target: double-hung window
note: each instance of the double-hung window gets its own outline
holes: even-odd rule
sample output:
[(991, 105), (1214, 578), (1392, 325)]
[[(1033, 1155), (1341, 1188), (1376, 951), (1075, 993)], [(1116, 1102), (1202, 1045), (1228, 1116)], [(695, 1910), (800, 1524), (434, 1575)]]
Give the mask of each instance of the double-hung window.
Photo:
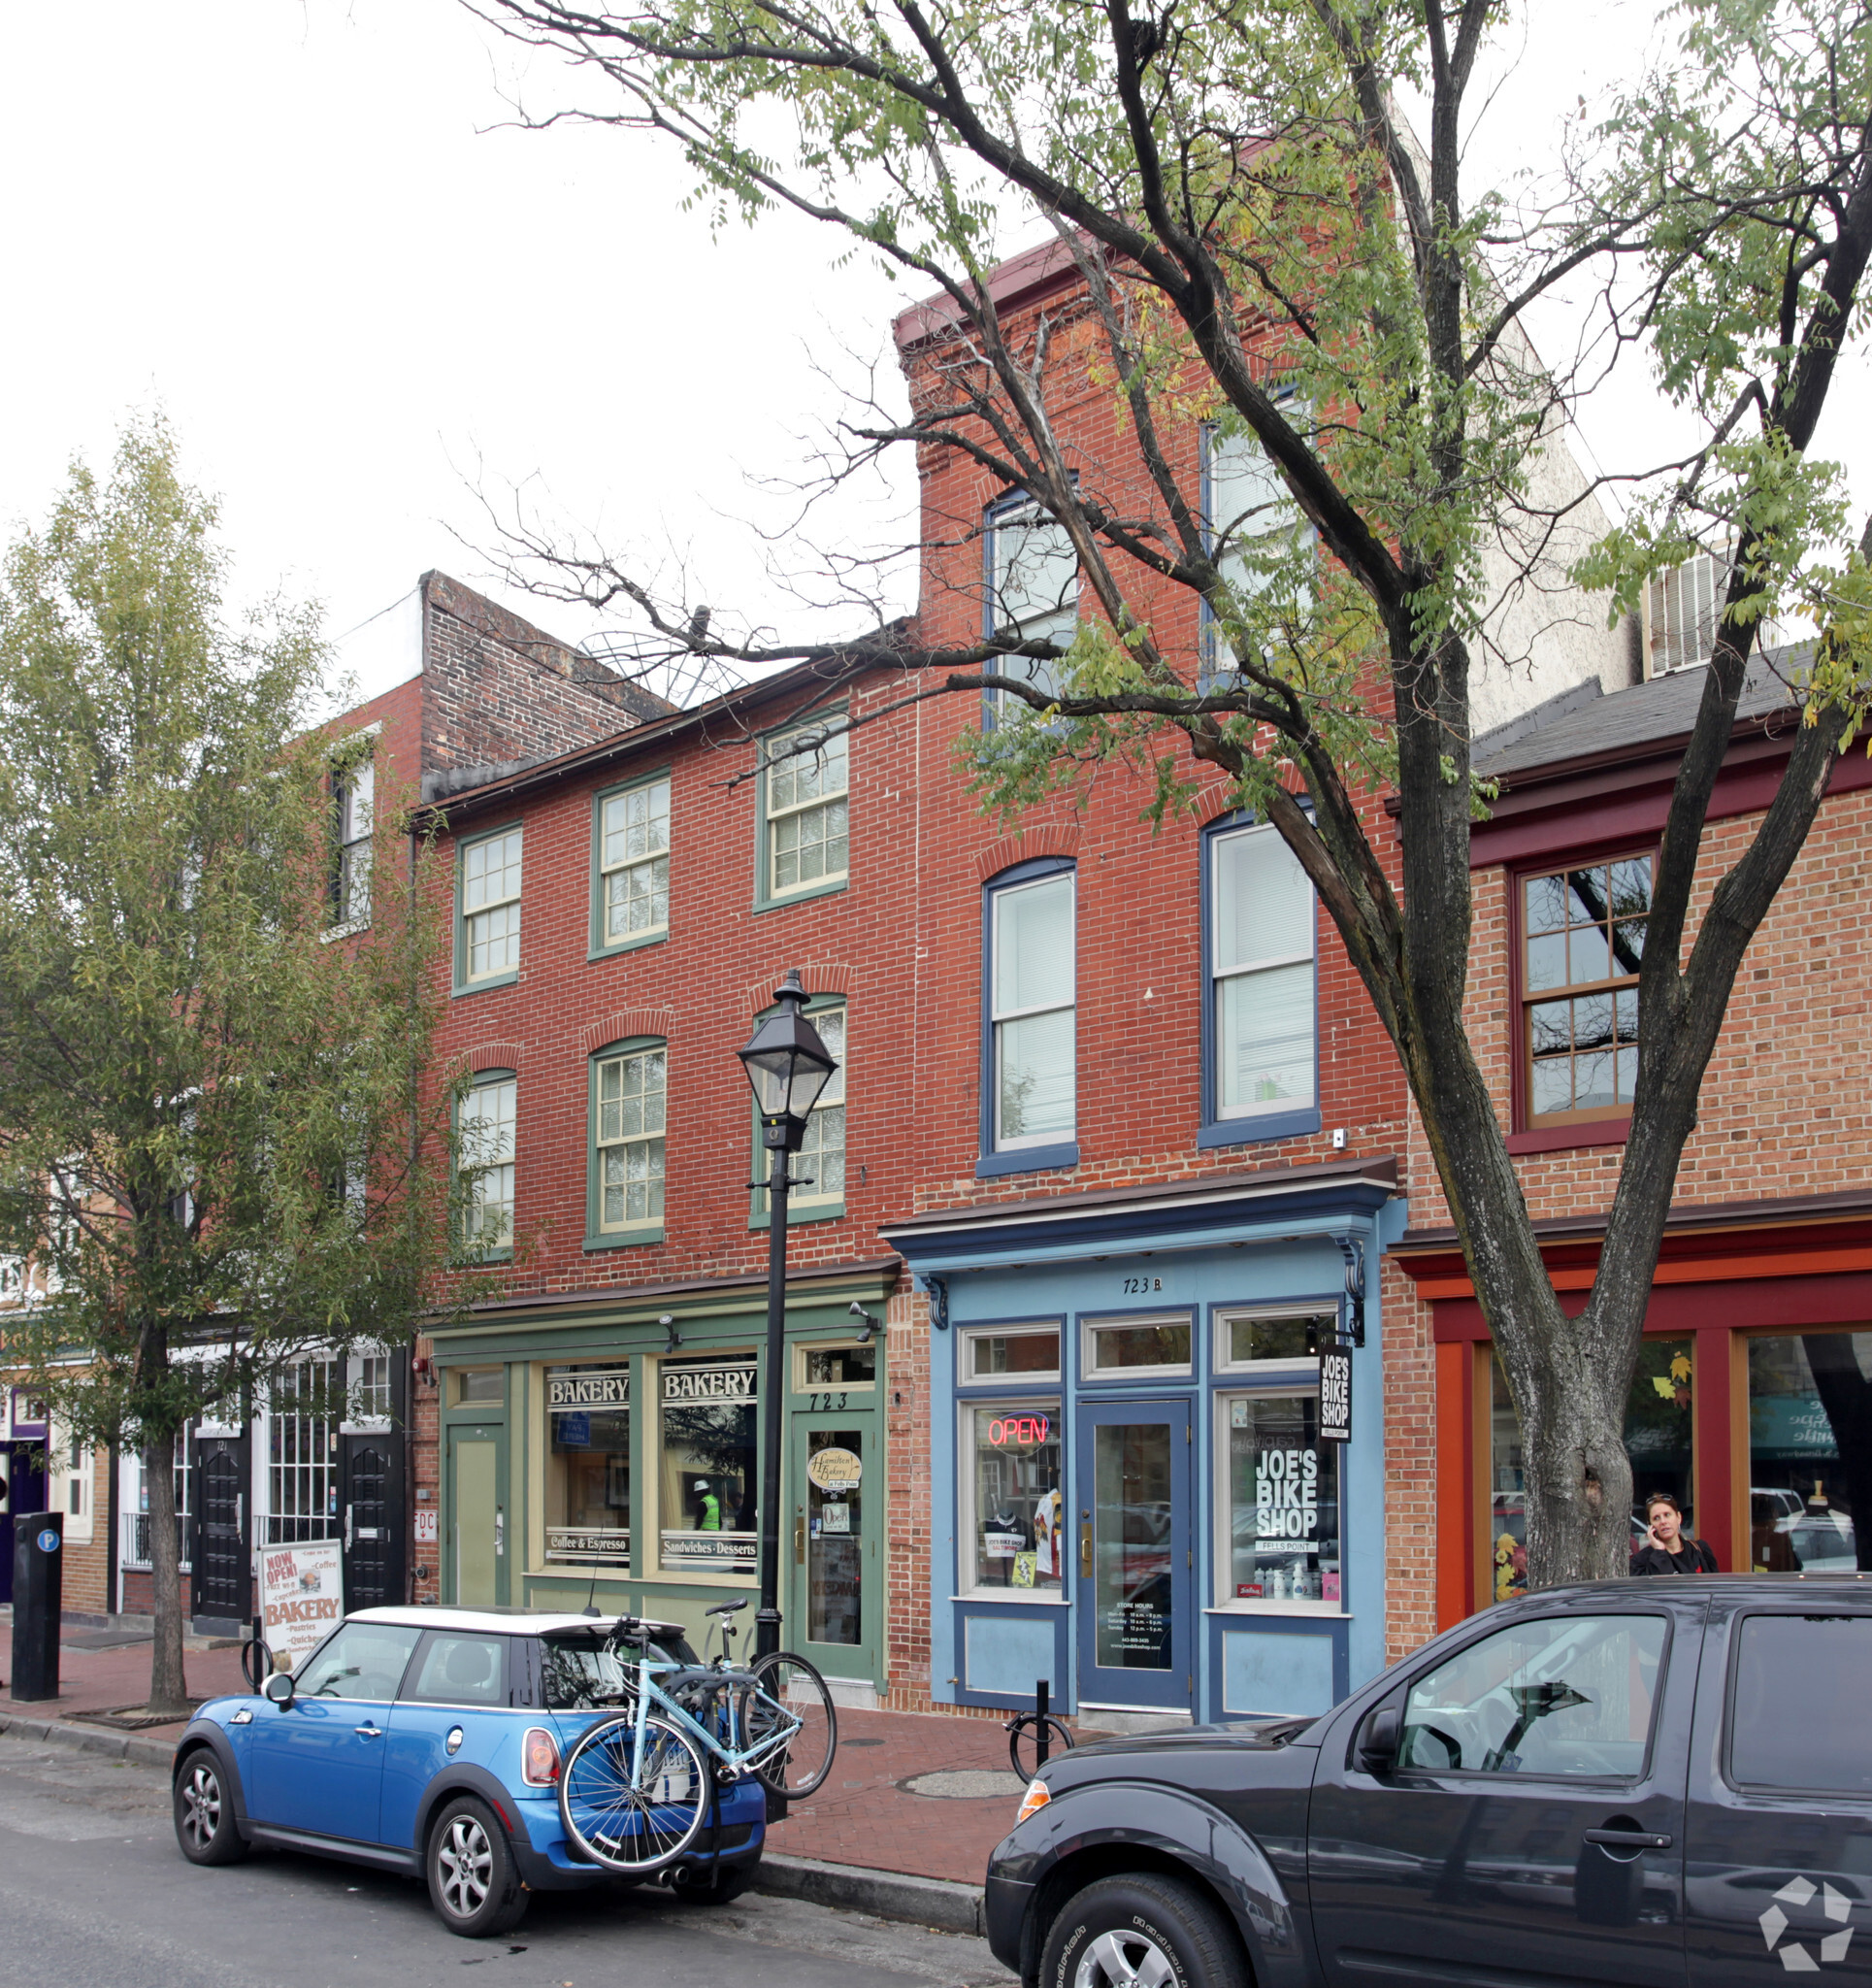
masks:
[(1064, 868), (990, 887), (988, 899), (988, 995), (987, 1149), (992, 1154), (1029, 1152), (1037, 1164), (1072, 1164), (1077, 1150), (1054, 1153), (1049, 1149), (1069, 1147), (1076, 1135), (1076, 931), (1074, 872)]
[(368, 923), (371, 915), (371, 885), (375, 795), (375, 767), (372, 758), (366, 757), (333, 775), (334, 850), (331, 891), (333, 924), (341, 926), (360, 926)]
[(511, 1073), (481, 1074), (463, 1099), (458, 1111), (458, 1165), (461, 1173), (464, 1244), (471, 1253), (483, 1255), (511, 1248), (514, 1216), (516, 1080)]
[(671, 780), (661, 777), (603, 797), (600, 806), (599, 838), (600, 905), (599, 948), (627, 944), (665, 934), (669, 926), (669, 873)]
[(1208, 835), (1208, 1011), (1205, 1021), (1213, 1051), (1206, 1143), (1214, 1144), (1317, 1129), (1315, 933), (1315, 895), (1297, 860), (1273, 827), (1264, 824), (1219, 828)]
[(1652, 890), (1652, 858), (1647, 852), (1521, 879), (1523, 1050), (1527, 1071), (1527, 1123), (1532, 1128), (1625, 1115), (1632, 1107), (1638, 1064), (1638, 986)]
[(509, 977), (518, 971), (520, 956), (520, 906), (522, 860), (522, 829), (516, 825), (462, 845), (460, 886), (459, 983), (467, 987)]
[[(791, 1165), (790, 1176), (806, 1183), (789, 1194), (789, 1212), (793, 1219), (835, 1216), (842, 1212), (846, 1176), (847, 1011), (842, 1002), (809, 1006), (807, 1017), (837, 1065), (808, 1116), (800, 1152)], [(764, 1221), (770, 1211), (766, 1188), (756, 1188), (754, 1206), (757, 1218)], [(756, 1118), (756, 1179), (765, 1178)]]
[[(1079, 577), (1076, 558), (1066, 527), (1023, 492), (991, 507), (985, 521), (986, 637), (1051, 642), (1064, 650), (1073, 642), (1077, 624)], [(1057, 696), (1065, 679), (1059, 660), (1008, 654), (993, 659), (987, 667), (999, 675), (1026, 680)], [(1032, 708), (1006, 692), (997, 692), (989, 708), (995, 719), (1016, 716)]]
[[(1227, 433), (1213, 424), (1202, 430), (1204, 513), (1210, 552), (1232, 599), (1218, 614), (1217, 603), (1207, 603), (1204, 617), (1204, 665), (1212, 674), (1233, 667), (1233, 621), (1254, 649), (1265, 646), (1264, 636), (1279, 628), (1295, 629), (1311, 608), (1310, 562), (1296, 557), (1311, 551), (1316, 536), (1262, 445), (1251, 433)], [(1274, 392), (1275, 406), (1290, 423), (1301, 423), (1304, 404), (1291, 387)]]
[(764, 898), (772, 902), (841, 885), (847, 876), (849, 828), (848, 802), (849, 768), (844, 713), (834, 713), (776, 735), (765, 742), (763, 781)]
[(665, 1143), (667, 1094), (667, 1046), (656, 1042), (629, 1044), (601, 1053), (594, 1061), (594, 1239), (650, 1241), (661, 1233), (665, 1205)]

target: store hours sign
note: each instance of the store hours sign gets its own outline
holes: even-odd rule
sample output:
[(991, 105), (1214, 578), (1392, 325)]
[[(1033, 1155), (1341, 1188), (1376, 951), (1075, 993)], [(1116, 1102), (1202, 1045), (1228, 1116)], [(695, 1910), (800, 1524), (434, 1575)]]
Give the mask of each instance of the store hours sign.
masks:
[(1319, 1361), (1320, 1396), (1320, 1417), (1319, 1438), (1322, 1442), (1350, 1442), (1352, 1434), (1351, 1408), (1352, 1354), (1349, 1348), (1322, 1348)]

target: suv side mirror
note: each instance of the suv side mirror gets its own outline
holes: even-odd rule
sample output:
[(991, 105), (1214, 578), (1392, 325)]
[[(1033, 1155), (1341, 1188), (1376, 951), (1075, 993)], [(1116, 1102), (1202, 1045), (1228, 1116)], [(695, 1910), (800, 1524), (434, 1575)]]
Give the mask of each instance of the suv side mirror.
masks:
[(1401, 1708), (1394, 1704), (1380, 1707), (1368, 1715), (1363, 1726), (1356, 1751), (1357, 1764), (1361, 1772), (1381, 1776), (1391, 1772), (1396, 1764), (1401, 1739)]
[(275, 1672), (267, 1676), (262, 1687), (262, 1693), (269, 1700), (282, 1708), (290, 1705), (294, 1697), (294, 1683), (291, 1673), (283, 1672)]

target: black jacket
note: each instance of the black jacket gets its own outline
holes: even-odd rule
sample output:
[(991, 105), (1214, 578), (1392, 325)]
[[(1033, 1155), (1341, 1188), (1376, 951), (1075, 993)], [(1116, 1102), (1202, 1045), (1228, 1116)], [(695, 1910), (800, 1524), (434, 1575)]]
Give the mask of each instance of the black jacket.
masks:
[(1643, 1546), (1631, 1559), (1629, 1573), (1633, 1575), (1657, 1575), (1712, 1574), (1720, 1572), (1713, 1550), (1703, 1540), (1683, 1542), (1683, 1550), (1674, 1555), (1658, 1545)]

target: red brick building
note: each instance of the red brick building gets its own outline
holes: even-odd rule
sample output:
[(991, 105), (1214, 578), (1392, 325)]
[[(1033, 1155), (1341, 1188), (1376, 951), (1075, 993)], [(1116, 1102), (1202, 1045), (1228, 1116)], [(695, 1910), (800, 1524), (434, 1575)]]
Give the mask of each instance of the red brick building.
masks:
[[(1835, 1571), (1872, 1564), (1872, 1125), (1861, 1077), (1870, 986), (1862, 907), (1872, 875), (1872, 766), (1858, 753), (1842, 761), (1804, 850), (1745, 959), (1681, 1168), (1626, 1426), (1637, 1495), (1672, 1491), (1726, 1571)], [(1564, 697), (1478, 742), (1477, 763), (1503, 790), (1471, 845), (1477, 919), (1467, 1015), (1562, 1304), (1585, 1305), (1623, 1152), (1635, 1062), (1636, 973), (1653, 858), (1704, 677), (1691, 666), (1607, 697)], [(1416, 1127), (1412, 1127), (1411, 1225), (1395, 1257), (1402, 1276), (1388, 1383), (1408, 1392), (1420, 1438), (1389, 1457), (1391, 1506), (1419, 1513), (1425, 1550), (1399, 1560), (1390, 1614), (1394, 1654), (1520, 1584), (1525, 1530), (1518, 1427)], [(1704, 835), (1688, 947), (1711, 889), (1755, 834), (1783, 771), (1796, 716), (1786, 688), (1803, 656), (1783, 648), (1755, 663)], [(1434, 1366), (1434, 1455), (1421, 1424)]]
[[(957, 741), (997, 714), (967, 698), (903, 706), (896, 670), (798, 669), (713, 704), (450, 793), (444, 808), (455, 940), (445, 1054), (465, 1072), (484, 1263), (468, 1325), (437, 1335), (417, 1466), (441, 1517), (425, 1590), (445, 1598), (641, 1608), (700, 1625), (706, 1605), (753, 1586), (765, 1250), (751, 1105), (736, 1053), (786, 970), (797, 968), (844, 1068), (800, 1166), (820, 1183), (794, 1217), (786, 1389), (784, 1640), (813, 1656), (851, 1702), (990, 1706), (1027, 1699), (1041, 1676), (1063, 1704), (1151, 1716), (1308, 1709), (1384, 1662), (1387, 1595), (1400, 1533), (1428, 1566), (1431, 1510), (1403, 1482), (1386, 1510), (1387, 1247), (1401, 1228), (1408, 1130), (1401, 1078), (1342, 949), (1279, 841), (1214, 785), (1156, 833), (1138, 819), (1144, 790), (1120, 774), (1005, 832), (975, 810), (956, 767)], [(960, 453), (925, 452), (921, 642), (970, 641), (991, 613), (1075, 615), (1071, 594), (1016, 603), (1009, 544), (1035, 520)], [(1050, 313), (1067, 376), (1048, 404), (1081, 472), (1120, 488), (1133, 476), (1109, 387), (1095, 376), (1071, 266), (1050, 250), (1010, 264), (998, 279), (1005, 316)], [(1363, 1264), (1365, 1336), (1345, 1459), (1319, 1439), (1316, 1342)], [(1587, 676), (1624, 682), (1628, 648), (1580, 618), (1535, 643), (1531, 676), (1492, 685), (1497, 709)], [(1146, 600), (1160, 645), (1197, 669), (1203, 638), (1193, 602)], [(949, 332), (921, 310), (898, 327), (913, 391)], [(826, 1447), (857, 1457), (855, 1488), (822, 1491), (809, 1464)], [(1430, 1439), (1428, 1371), (1395, 1404)], [(1195, 422), (1172, 438), (1191, 476), (1210, 442)]]

